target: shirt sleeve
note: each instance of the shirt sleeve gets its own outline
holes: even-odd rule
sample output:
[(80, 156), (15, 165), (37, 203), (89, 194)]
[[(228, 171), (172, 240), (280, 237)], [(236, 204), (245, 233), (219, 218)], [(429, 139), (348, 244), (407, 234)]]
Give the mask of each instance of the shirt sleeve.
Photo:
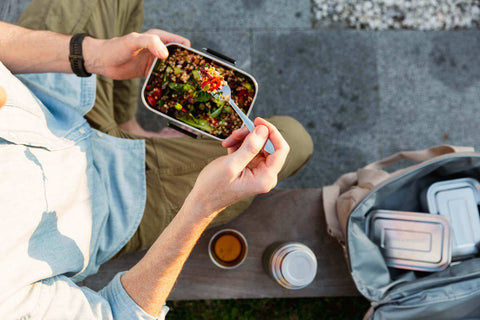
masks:
[(123, 320), (164, 320), (169, 308), (164, 305), (160, 313), (157, 317), (149, 315), (139, 307), (127, 293), (120, 282), (120, 278), (123, 273), (118, 273), (109, 284), (100, 291), (96, 292), (86, 287), (78, 287), (68, 278), (64, 276), (57, 276), (37, 282), (18, 291), (5, 300), (0, 302), (0, 319), (76, 319), (95, 320), (100, 319)]

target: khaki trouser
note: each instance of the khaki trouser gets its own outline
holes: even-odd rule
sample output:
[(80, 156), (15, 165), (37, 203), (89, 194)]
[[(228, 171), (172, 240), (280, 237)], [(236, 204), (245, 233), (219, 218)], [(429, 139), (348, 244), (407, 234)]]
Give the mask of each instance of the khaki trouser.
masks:
[[(189, 137), (177, 138), (147, 138), (134, 135), (122, 130), (117, 126), (135, 116), (139, 86), (139, 80), (116, 81), (98, 75), (96, 100), (93, 108), (85, 117), (93, 127), (113, 136), (131, 139), (144, 139), (146, 146), (147, 199), (143, 218), (135, 234), (117, 256), (127, 252), (140, 250), (150, 246), (178, 212), (188, 194), (191, 190), (201, 169), (214, 159), (227, 153), (219, 141), (207, 138), (193, 139)], [(97, 38), (110, 38), (123, 35), (130, 32), (140, 32), (143, 21), (143, 0), (34, 0), (19, 19), (18, 24), (33, 29), (50, 30), (66, 34), (72, 34), (85, 32)], [(312, 139), (299, 122), (289, 117), (277, 116), (267, 119), (278, 128), (291, 147), (291, 151), (278, 178), (281, 180), (296, 173), (309, 159), (313, 150)], [(229, 221), (244, 211), (252, 203), (253, 197), (249, 197), (227, 208), (212, 222), (211, 226), (219, 225)]]

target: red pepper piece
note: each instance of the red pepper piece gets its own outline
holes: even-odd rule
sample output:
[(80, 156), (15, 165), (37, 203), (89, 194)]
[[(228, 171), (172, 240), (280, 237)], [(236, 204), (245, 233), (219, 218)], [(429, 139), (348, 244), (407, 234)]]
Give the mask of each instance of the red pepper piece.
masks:
[(156, 106), (156, 104), (157, 104), (155, 100), (152, 96), (148, 96), (146, 97), (148, 102), (151, 106)]
[(210, 84), (210, 81), (206, 80), (208, 81), (204, 81), (201, 85), (202, 89), (208, 84)]
[(237, 94), (238, 98), (240, 99), (242, 103), (245, 103), (248, 93), (247, 90), (240, 90)]
[(210, 81), (211, 87), (209, 91), (215, 90), (219, 88), (221, 84), (221, 80), (218, 78), (214, 78)]

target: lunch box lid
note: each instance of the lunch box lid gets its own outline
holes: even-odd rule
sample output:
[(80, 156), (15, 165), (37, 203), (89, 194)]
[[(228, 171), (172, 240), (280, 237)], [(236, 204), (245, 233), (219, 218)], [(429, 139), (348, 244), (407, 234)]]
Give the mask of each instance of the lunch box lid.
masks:
[(370, 213), (367, 219), (367, 234), (370, 239), (379, 246), (381, 252), (384, 257), (387, 266), (396, 268), (429, 272), (444, 270), (451, 262), (451, 254), (452, 244), (450, 224), (445, 217), (423, 213), (388, 210), (375, 210)]
[(433, 183), (428, 189), (426, 197), (429, 212), (436, 215), (440, 215), (446, 217), (449, 221), (452, 227), (453, 237), (453, 243), (452, 254), (455, 259), (464, 256), (474, 255), (478, 253), (477, 243), (480, 243), (480, 219), (478, 205), (480, 202), (480, 184), (477, 180), (470, 178), (462, 178)]

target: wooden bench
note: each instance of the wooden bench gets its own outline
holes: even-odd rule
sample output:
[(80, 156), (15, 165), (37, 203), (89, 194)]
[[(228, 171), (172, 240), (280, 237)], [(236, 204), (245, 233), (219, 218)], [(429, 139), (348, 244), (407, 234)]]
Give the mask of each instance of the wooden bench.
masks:
[[(287, 297), (352, 296), (359, 295), (349, 274), (341, 247), (326, 232), (326, 227), (321, 200), (321, 189), (288, 189), (273, 191), (257, 198), (246, 212), (226, 225), (208, 230), (202, 236), (189, 257), (168, 300), (231, 299)], [(313, 283), (304, 289), (296, 290), (287, 290), (275, 283), (262, 269), (262, 255), (267, 246), (275, 242), (289, 240), (302, 242), (311, 248), (316, 255), (318, 263), (317, 275)], [(250, 247), (246, 261), (238, 269), (226, 270), (218, 268), (210, 261), (207, 250), (209, 239), (214, 233), (223, 228), (234, 228), (244, 233)], [(104, 264), (96, 275), (89, 277), (80, 283), (95, 290), (101, 289), (118, 272), (128, 269), (142, 257), (144, 252), (125, 255), (119, 259)]]

